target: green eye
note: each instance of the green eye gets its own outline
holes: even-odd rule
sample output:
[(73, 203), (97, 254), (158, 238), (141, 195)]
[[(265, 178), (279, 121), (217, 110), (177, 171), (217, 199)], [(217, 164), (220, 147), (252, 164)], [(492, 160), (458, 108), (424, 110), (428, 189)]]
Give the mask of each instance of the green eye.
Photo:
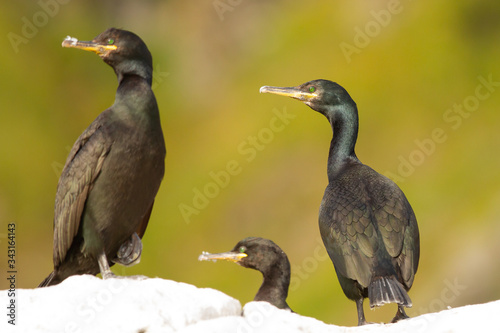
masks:
[(241, 246), (239, 249), (239, 250), (240, 253), (244, 253), (246, 251), (246, 247), (245, 246)]
[(109, 40), (108, 38), (108, 44), (110, 45), (114, 43), (114, 39), (110, 38)]
[(316, 89), (314, 86), (310, 86), (312, 87), (309, 87), (309, 91), (312, 93), (314, 93)]

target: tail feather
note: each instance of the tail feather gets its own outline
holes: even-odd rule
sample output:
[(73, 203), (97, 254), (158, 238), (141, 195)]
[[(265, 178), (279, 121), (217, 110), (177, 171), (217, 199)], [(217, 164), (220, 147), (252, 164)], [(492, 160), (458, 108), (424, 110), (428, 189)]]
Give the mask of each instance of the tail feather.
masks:
[(45, 287), (49, 286), (53, 284), (52, 281), (54, 279), (55, 275), (55, 271), (52, 271), (47, 278), (44, 279), (38, 286), (38, 288)]
[(370, 284), (368, 288), (368, 297), (370, 301), (370, 308), (381, 306), (388, 303), (396, 303), (401, 305), (405, 307), (412, 307), (412, 302), (405, 289), (401, 283), (397, 281), (394, 277), (378, 277), (373, 280)]

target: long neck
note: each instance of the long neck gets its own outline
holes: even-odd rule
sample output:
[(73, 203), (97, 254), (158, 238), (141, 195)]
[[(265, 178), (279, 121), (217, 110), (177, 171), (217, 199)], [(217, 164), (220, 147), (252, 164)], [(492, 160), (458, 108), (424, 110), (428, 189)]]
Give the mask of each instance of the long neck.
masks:
[(337, 106), (338, 109), (330, 113), (334, 115), (328, 118), (331, 124), (333, 132), (333, 136), (330, 147), (328, 162), (328, 174), (329, 180), (334, 179), (345, 164), (355, 161), (359, 162), (359, 161), (355, 153), (355, 147), (358, 131), (358, 118), (356, 104), (352, 105), (347, 105)]
[[(141, 111), (149, 110), (157, 112), (156, 101), (149, 82), (144, 78), (140, 76), (127, 74), (122, 76), (118, 86), (115, 101), (115, 103), (123, 103), (129, 106), (132, 111), (143, 112)], [(155, 105), (151, 105), (152, 102)]]
[(143, 78), (151, 87), (152, 83), (152, 67), (148, 64), (142, 61), (134, 60), (127, 60), (129, 61), (124, 61), (114, 67), (115, 72), (117, 76), (119, 83), (128, 78), (128, 77), (137, 76)]
[(289, 309), (286, 299), (288, 294), (288, 290), (290, 282), (290, 267), (288, 262), (288, 267), (280, 267), (284, 265), (279, 265), (275, 266), (268, 272), (262, 272), (264, 278), (263, 282), (254, 299), (254, 301), (265, 301), (270, 303), (274, 305), (279, 308), (285, 309)]
[(124, 121), (132, 123), (146, 123), (157, 131), (161, 132), (160, 117), (157, 103), (149, 81), (140, 76), (127, 74), (122, 77), (116, 92), (115, 101), (113, 109), (116, 116)]

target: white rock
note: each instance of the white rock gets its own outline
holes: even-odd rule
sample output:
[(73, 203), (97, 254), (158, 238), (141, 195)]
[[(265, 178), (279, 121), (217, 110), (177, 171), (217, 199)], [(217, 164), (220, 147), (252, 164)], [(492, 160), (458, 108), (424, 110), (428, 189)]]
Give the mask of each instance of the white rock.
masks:
[(496, 316), (500, 311), (500, 300), (486, 304), (474, 305), (428, 314), (391, 324), (376, 324), (359, 327), (342, 327), (334, 325), (328, 325), (318, 320), (287, 311), (278, 309), (265, 302), (250, 302), (243, 307), (243, 317), (224, 317), (200, 322), (179, 331), (183, 333), (195, 333), (199, 332), (210, 333), (273, 333), (277, 332), (298, 333), (355, 333), (360, 332), (387, 333), (414, 332), (429, 333), (494, 332), (500, 332), (500, 325), (496, 320)]
[[(125, 278), (102, 280), (93, 276), (86, 275), (70, 277), (58, 286), (36, 289), (16, 289), (16, 326), (7, 323), (6, 309), (0, 324), (0, 332), (28, 332), (32, 333), (77, 332), (163, 333), (168, 332), (197, 333), (272, 333), (280, 332), (293, 333), (347, 333), (368, 332), (379, 333), (420, 332), (425, 333), (500, 332), (500, 325), (495, 318), (500, 312), (500, 301), (445, 310), (438, 313), (432, 313), (401, 321), (395, 324), (377, 324), (360, 327), (343, 327), (326, 324), (318, 320), (277, 308), (265, 302), (251, 302), (245, 305), (242, 312), (240, 302), (218, 291), (207, 288), (200, 288), (187, 284), (157, 278), (153, 279), (135, 280)], [(0, 304), (4, 304), (2, 308), (9, 304), (8, 290), (0, 291)]]
[[(16, 326), (9, 325), (4, 317), (0, 324), (1, 332), (102, 332), (138, 332), (142, 329), (148, 333), (156, 331), (167, 332), (174, 332), (190, 324), (223, 316), (237, 316), (241, 314), (240, 302), (214, 289), (201, 289), (191, 285), (157, 278), (141, 280), (123, 279), (110, 279), (104, 280), (88, 275), (70, 277), (57, 286), (30, 290), (26, 289), (15, 290), (17, 294), (16, 305)], [(7, 291), (0, 291), (0, 304), (8, 304)]]

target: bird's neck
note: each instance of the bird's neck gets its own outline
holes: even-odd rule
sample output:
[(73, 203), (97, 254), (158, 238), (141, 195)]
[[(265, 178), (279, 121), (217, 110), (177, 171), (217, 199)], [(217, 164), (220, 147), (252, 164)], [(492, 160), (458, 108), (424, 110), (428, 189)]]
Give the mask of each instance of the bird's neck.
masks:
[(263, 282), (256, 295), (253, 301), (266, 301), (280, 308), (289, 308), (286, 302), (287, 295), (290, 282), (290, 268), (288, 263), (288, 268), (281, 265), (274, 266), (273, 269), (268, 272), (262, 272), (264, 278)]
[(151, 89), (150, 81), (140, 76), (131, 74), (127, 74), (121, 76), (117, 90), (115, 102), (123, 102), (130, 105), (135, 107), (138, 110), (148, 106), (148, 101), (155, 99), (153, 93)]
[(334, 112), (334, 117), (328, 117), (333, 131), (333, 136), (330, 147), (328, 162), (328, 176), (329, 180), (335, 179), (335, 178), (345, 165), (354, 162), (359, 162), (359, 161), (355, 153), (355, 147), (358, 131), (358, 122), (357, 109), (355, 105), (343, 105), (342, 107), (347, 109), (340, 112)]
[(152, 75), (153, 77), (152, 69), (150, 66), (144, 63), (136, 61), (125, 61), (114, 67), (119, 83), (121, 84), (123, 80), (126, 80), (135, 76), (137, 76), (143, 79), (151, 86), (152, 84)]
[(115, 116), (127, 122), (146, 122), (149, 124), (155, 124), (154, 127), (158, 127), (158, 131), (162, 129), (158, 124), (160, 123), (159, 114), (157, 103), (149, 82), (145, 78), (135, 75), (124, 75), (121, 80), (117, 89), (113, 111), (114, 109)]

